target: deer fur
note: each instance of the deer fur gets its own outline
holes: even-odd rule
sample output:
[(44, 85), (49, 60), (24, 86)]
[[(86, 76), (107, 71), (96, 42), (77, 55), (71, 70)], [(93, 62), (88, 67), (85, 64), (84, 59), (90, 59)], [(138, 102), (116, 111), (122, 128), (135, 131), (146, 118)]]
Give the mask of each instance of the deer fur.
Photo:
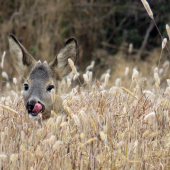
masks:
[[(20, 75), (21, 74), (25, 81), (24, 84), (24, 88), (23, 95), (25, 106), (28, 111), (28, 115), (35, 117), (41, 112), (43, 119), (48, 119), (51, 115), (51, 110), (57, 113), (63, 113), (65, 112), (62, 105), (62, 100), (58, 93), (58, 83), (66, 76), (72, 71), (68, 63), (68, 58), (72, 59), (75, 63), (78, 55), (78, 48), (76, 39), (72, 38), (68, 39), (63, 47), (56, 56), (53, 61), (48, 64), (45, 60), (42, 64), (41, 61), (37, 61), (29, 54), (25, 48), (17, 39), (13, 34), (10, 34), (8, 38), (9, 42), (10, 52), (12, 57), (13, 65)], [(55, 101), (52, 103), (51, 92), (53, 88), (55, 91)]]

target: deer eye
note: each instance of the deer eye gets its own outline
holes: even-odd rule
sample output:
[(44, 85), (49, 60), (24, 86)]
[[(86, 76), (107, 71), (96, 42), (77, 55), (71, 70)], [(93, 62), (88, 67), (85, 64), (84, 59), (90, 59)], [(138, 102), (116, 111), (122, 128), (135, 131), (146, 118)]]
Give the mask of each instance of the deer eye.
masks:
[(53, 85), (49, 85), (47, 88), (47, 92), (48, 90), (50, 92), (53, 88), (54, 90), (54, 86)]
[(29, 89), (29, 85), (27, 84), (22, 85), (24, 86), (24, 90), (27, 91)]

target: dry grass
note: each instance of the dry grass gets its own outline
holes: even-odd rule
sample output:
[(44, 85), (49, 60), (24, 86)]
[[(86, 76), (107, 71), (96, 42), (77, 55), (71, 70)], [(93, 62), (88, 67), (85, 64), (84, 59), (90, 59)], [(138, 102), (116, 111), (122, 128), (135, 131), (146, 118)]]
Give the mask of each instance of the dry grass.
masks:
[[(132, 66), (127, 69), (124, 74), (121, 73), (115, 82), (115, 86), (113, 86), (113, 79), (109, 81), (110, 76), (109, 71), (101, 76), (101, 80), (92, 81), (92, 72), (87, 71), (83, 76), (84, 80), (84, 84), (80, 83), (80, 87), (72, 88), (70, 86), (73, 80), (79, 77), (79, 72), (76, 76), (70, 75), (67, 80), (62, 81), (60, 92), (64, 93), (70, 90), (72, 91), (62, 96), (64, 108), (68, 111), (68, 115), (63, 115), (52, 112), (52, 117), (45, 121), (41, 121), (41, 114), (38, 118), (39, 121), (30, 119), (25, 109), (19, 86), (19, 80), (14, 79), (13, 84), (9, 85), (6, 72), (3, 74), (6, 81), (6, 91), (4, 91), (4, 97), (0, 97), (0, 125), (1, 129), (0, 134), (0, 165), (1, 169), (73, 169), (130, 169), (134, 170), (139, 169), (170, 169), (170, 159), (169, 155), (170, 151), (170, 120), (170, 80), (166, 80), (169, 67), (169, 61), (166, 61), (163, 65), (158, 68), (152, 68), (148, 75), (147, 70), (139, 71), (135, 68), (132, 70)], [(142, 76), (143, 72), (147, 72), (147, 78)], [(125, 69), (120, 61), (121, 69)], [(42, 41), (47, 37), (41, 37)]]
[[(39, 121), (30, 120), (24, 106), (23, 100), (20, 93), (12, 91), (9, 96), (1, 97), (0, 102), (2, 104), (1, 108), (0, 121), (1, 132), (0, 137), (0, 166), (4, 169), (122, 169), (169, 169), (170, 136), (169, 131), (170, 107), (169, 102), (170, 98), (169, 87), (163, 89), (159, 86), (162, 80), (159, 73), (156, 77), (152, 76), (146, 81), (138, 71), (134, 68), (130, 87), (125, 86), (126, 81), (117, 80), (116, 85), (107, 90), (106, 80), (100, 81), (89, 82), (85, 86), (73, 88), (67, 95), (62, 95), (64, 100), (63, 104), (69, 115), (63, 115), (52, 113), (53, 117), (46, 121), (41, 122), (41, 118)], [(63, 81), (61, 92), (67, 88), (67, 83)], [(157, 68), (153, 73), (154, 76), (157, 72)], [(12, 111), (3, 106), (8, 106)], [(72, 80), (73, 75), (69, 77)], [(89, 73), (86, 72), (87, 78)], [(164, 68), (164, 72), (167, 70)]]

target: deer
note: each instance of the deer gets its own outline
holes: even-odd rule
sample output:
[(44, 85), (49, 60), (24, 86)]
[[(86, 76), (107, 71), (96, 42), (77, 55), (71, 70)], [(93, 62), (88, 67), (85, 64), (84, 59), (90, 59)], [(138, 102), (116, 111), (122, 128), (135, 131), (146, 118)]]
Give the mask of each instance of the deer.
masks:
[[(18, 40), (14, 35), (10, 33), (8, 38), (10, 51), (13, 65), (17, 72), (22, 76), (24, 80), (23, 89), (23, 94), (24, 103), (25, 107), (28, 112), (29, 116), (34, 118), (38, 116), (38, 114), (42, 114), (42, 119), (47, 119), (51, 117), (51, 109), (56, 113), (66, 113), (62, 105), (62, 101), (61, 96), (58, 95), (59, 85), (62, 79), (66, 76), (72, 71), (68, 61), (69, 57), (75, 64), (78, 54), (78, 46), (76, 38), (71, 38), (66, 41), (64, 46), (54, 58), (52, 62), (48, 63), (45, 60), (42, 64), (41, 60), (37, 61), (34, 58)], [(55, 101), (52, 101), (51, 92), (53, 88), (55, 92)]]

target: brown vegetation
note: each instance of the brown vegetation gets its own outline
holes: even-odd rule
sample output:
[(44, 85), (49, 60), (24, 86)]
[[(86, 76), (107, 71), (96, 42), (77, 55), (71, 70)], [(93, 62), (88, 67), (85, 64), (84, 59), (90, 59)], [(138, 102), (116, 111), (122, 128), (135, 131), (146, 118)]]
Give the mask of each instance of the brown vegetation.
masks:
[[(45, 1), (21, 1), (16, 0), (5, 2), (2, 9), (7, 12), (2, 14), (5, 19), (1, 27), (1, 39), (2, 45), (0, 50), (1, 54), (7, 47), (6, 38), (8, 33), (12, 31), (23, 43), (33, 55), (43, 59), (50, 59), (56, 52), (66, 38), (76, 35), (80, 42), (80, 53), (79, 66), (85, 68), (83, 61), (83, 57), (87, 57), (88, 63), (93, 55), (97, 65), (94, 69), (91, 65), (88, 70), (93, 70), (97, 72), (98, 78), (101, 73), (101, 68), (108, 70), (101, 76), (100, 80), (92, 80), (92, 72), (87, 71), (84, 75), (81, 71), (76, 76), (72, 74), (62, 81), (60, 90), (63, 100), (63, 107), (68, 111), (68, 115), (52, 112), (52, 117), (46, 121), (42, 121), (41, 114), (38, 118), (39, 121), (29, 119), (19, 90), (21, 85), (19, 78), (17, 82), (14, 77), (10, 87), (9, 82), (13, 77), (13, 70), (5, 61), (5, 69), (8, 68), (9, 78), (5, 71), (2, 74), (4, 78), (6, 86), (0, 99), (0, 125), (1, 129), (0, 134), (0, 166), (4, 169), (103, 169), (169, 169), (170, 137), (170, 98), (169, 61), (166, 61), (166, 55), (162, 52), (155, 50), (151, 52), (141, 50), (146, 44), (138, 51), (135, 46), (135, 53), (141, 52), (150, 56), (146, 61), (134, 62), (130, 58), (137, 59), (130, 54), (127, 55), (128, 49), (128, 43), (132, 43), (139, 36), (131, 36), (136, 34), (136, 28), (133, 24), (136, 20), (132, 22), (126, 22), (129, 15), (125, 14), (126, 17), (116, 24), (121, 14), (130, 10), (134, 13), (144, 11), (143, 7), (138, 5), (138, 2), (127, 2), (126, 7), (117, 1), (112, 3), (105, 3), (101, 0), (100, 3), (77, 1), (58, 1), (50, 0), (48, 5)], [(135, 28), (130, 31), (131, 40), (127, 43), (126, 36), (121, 36), (117, 33), (127, 24)], [(147, 13), (139, 17), (143, 22), (139, 26), (142, 30), (146, 30), (146, 25), (150, 20), (145, 20)], [(84, 78), (84, 83), (82, 80), (76, 88), (69, 87), (79, 75)], [(155, 36), (147, 49), (151, 49), (151, 44), (160, 44), (162, 38)], [(121, 50), (118, 54), (113, 57), (113, 51), (109, 51), (107, 47)], [(124, 38), (123, 43), (114, 44), (120, 37)], [(160, 12), (153, 12), (156, 19), (160, 16)], [(162, 6), (165, 11), (167, 6), (161, 0)], [(156, 8), (160, 2), (153, 1)], [(147, 36), (144, 42), (151, 42)], [(147, 30), (151, 32), (152, 24)], [(113, 36), (118, 38), (117, 39), (113, 42)], [(102, 29), (107, 27), (107, 33)], [(113, 75), (107, 67), (110, 66)], [(104, 45), (100, 47), (102, 40)], [(124, 34), (128, 33), (124, 30)], [(164, 57), (164, 61), (160, 59)]]
[[(87, 72), (85, 77), (87, 91), (82, 87), (77, 86), (68, 94), (62, 96), (64, 100), (63, 105), (69, 113), (68, 115), (61, 115), (52, 111), (52, 118), (46, 121), (41, 121), (41, 115), (39, 118), (40, 124), (36, 121), (30, 120), (24, 106), (23, 100), (19, 93), (12, 91), (8, 97), (1, 97), (1, 107), (0, 124), (1, 128), (0, 141), (0, 152), (1, 166), (5, 169), (72, 169), (119, 169), (123, 168), (130, 169), (169, 169), (169, 154), (170, 150), (169, 137), (169, 131), (170, 107), (169, 103), (170, 97), (170, 80), (167, 80), (168, 86), (165, 90), (160, 87), (161, 81), (156, 67), (154, 71), (154, 78), (150, 77), (148, 81), (138, 73), (137, 69), (133, 69), (132, 79), (130, 87), (126, 88), (126, 80), (121, 82), (121, 79), (118, 79), (115, 86), (107, 89), (109, 78), (108, 73), (102, 76), (104, 81), (89, 82), (89, 72)], [(67, 84), (63, 80), (61, 91), (66, 90)], [(130, 81), (128, 77), (129, 73), (126, 68), (126, 76), (128, 81)], [(3, 107), (8, 106), (9, 108)]]

